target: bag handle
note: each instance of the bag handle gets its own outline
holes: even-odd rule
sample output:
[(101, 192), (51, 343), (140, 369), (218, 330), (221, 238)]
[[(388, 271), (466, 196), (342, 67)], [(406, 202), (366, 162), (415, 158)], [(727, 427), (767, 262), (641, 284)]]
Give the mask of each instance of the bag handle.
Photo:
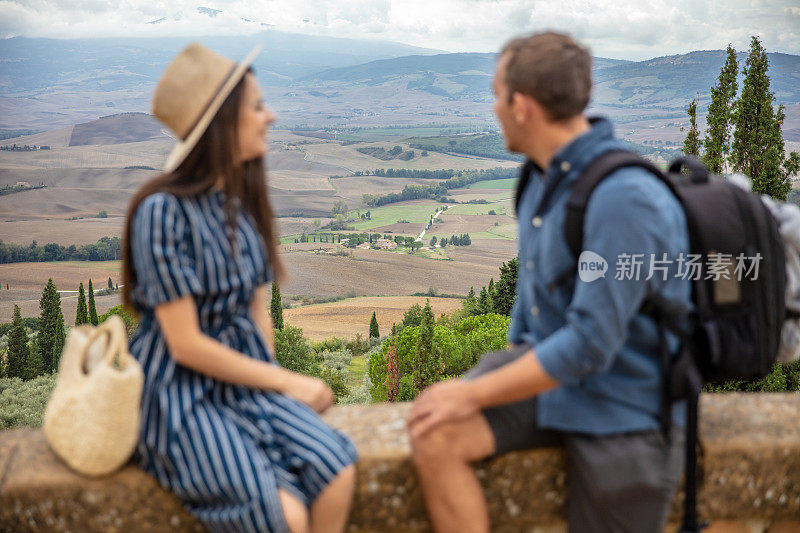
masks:
[(120, 355), (127, 351), (127, 333), (123, 322), (117, 315), (112, 315), (103, 323), (110, 332), (109, 345), (103, 360), (107, 365), (113, 365), (115, 361), (121, 366), (122, 362)]
[(701, 161), (694, 157), (685, 155), (677, 158), (670, 164), (668, 172), (671, 174), (679, 174), (684, 168), (689, 171), (690, 180), (694, 183), (703, 183), (709, 181), (709, 171)]
[(105, 351), (100, 361), (108, 365), (113, 365), (114, 361), (123, 350), (126, 337), (124, 325), (118, 317), (112, 316), (101, 324), (93, 328), (85, 342), (78, 361), (77, 373), (82, 377), (86, 376), (85, 366), (89, 351), (92, 345), (102, 336), (107, 336)]

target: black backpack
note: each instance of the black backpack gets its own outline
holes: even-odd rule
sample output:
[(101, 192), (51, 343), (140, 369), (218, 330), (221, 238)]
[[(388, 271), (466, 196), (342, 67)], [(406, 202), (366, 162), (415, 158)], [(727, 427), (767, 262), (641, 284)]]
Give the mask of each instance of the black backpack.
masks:
[[(775, 219), (758, 196), (709, 173), (702, 163), (691, 157), (678, 157), (665, 173), (651, 162), (628, 150), (615, 150), (607, 153), (594, 160), (573, 184), (567, 203), (564, 232), (576, 264), (561, 274), (552, 285), (557, 285), (577, 276), (577, 260), (582, 250), (584, 215), (591, 193), (601, 181), (622, 167), (642, 167), (664, 182), (681, 203), (686, 216), (692, 254), (700, 254), (702, 261), (700, 278), (692, 280), (693, 311), (656, 293), (647, 297), (640, 311), (650, 316), (659, 324), (662, 377), (660, 423), (664, 438), (669, 439), (671, 420), (671, 405), (682, 398), (687, 400), (685, 499), (682, 532), (697, 532), (704, 527), (697, 523), (696, 503), (697, 483), (697, 420), (698, 396), (703, 384), (737, 380), (757, 380), (768, 374), (776, 360), (785, 313), (786, 266), (783, 244)], [(756, 276), (750, 261), (751, 277), (729, 274), (728, 279), (717, 274), (709, 275), (709, 254), (731, 254), (732, 259), (743, 253), (746, 258), (759, 257)], [(669, 353), (664, 330), (674, 332), (681, 340), (681, 347), (675, 356)], [(530, 161), (524, 168), (517, 189), (517, 207), (532, 170)]]

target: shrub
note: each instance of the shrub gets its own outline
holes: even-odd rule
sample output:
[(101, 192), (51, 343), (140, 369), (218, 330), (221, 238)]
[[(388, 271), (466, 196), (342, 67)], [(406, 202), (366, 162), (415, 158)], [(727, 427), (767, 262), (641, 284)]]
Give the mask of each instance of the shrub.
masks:
[(23, 381), (18, 378), (12, 378), (0, 379), (0, 430), (24, 427), (41, 427), (45, 407), (55, 385), (56, 375), (47, 374), (28, 381)]
[[(433, 340), (434, 358), (443, 365), (441, 372), (435, 377), (437, 381), (462, 374), (475, 364), (482, 353), (502, 349), (506, 346), (509, 317), (495, 314), (487, 314), (462, 319), (452, 324), (447, 320), (439, 320), (433, 329)], [(397, 344), (397, 361), (400, 379), (397, 400), (412, 399), (419, 392), (413, 385), (413, 378), (418, 352), (420, 326), (407, 326), (396, 335), (388, 338), (384, 341), (381, 349), (370, 354), (368, 364), (368, 374), (371, 382), (370, 393), (373, 400), (377, 402), (387, 401), (388, 397), (385, 385), (388, 368), (386, 353), (393, 344)], [(404, 380), (407, 376), (406, 383), (411, 385), (412, 393), (408, 391), (404, 392)]]
[(334, 351), (324, 351), (321, 355), (323, 365), (327, 368), (342, 372), (346, 372), (351, 364), (352, 358), (352, 353), (346, 349)]
[(314, 355), (313, 351), (302, 334), (302, 329), (295, 326), (285, 325), (283, 330), (274, 329), (275, 355), (279, 364), (285, 368), (292, 371), (314, 376), (319, 375), (320, 371), (319, 365)]

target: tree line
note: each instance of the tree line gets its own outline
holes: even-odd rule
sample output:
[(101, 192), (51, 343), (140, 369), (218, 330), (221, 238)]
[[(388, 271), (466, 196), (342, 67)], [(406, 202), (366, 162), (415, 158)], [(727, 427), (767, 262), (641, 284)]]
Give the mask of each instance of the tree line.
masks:
[(406, 185), (400, 193), (390, 193), (382, 196), (366, 194), (362, 195), (362, 200), (367, 206), (374, 207), (410, 200), (423, 199), (438, 199), (446, 196), (448, 190), (462, 188), (475, 182), (490, 180), (514, 178), (517, 170), (499, 167), (491, 169), (462, 171), (446, 180), (437, 184), (425, 185)]
[[(15, 305), (11, 324), (0, 324), (0, 336), (8, 334), (7, 348), (5, 357), (0, 357), (0, 377), (18, 378), (29, 380), (44, 374), (51, 374), (57, 371), (62, 350), (65, 344), (66, 332), (64, 317), (62, 312), (60, 295), (51, 277), (43, 290), (39, 305), (42, 314), (37, 318), (22, 318), (19, 306)], [(93, 283), (90, 278), (88, 286), (88, 299), (82, 281), (79, 286), (75, 326), (86, 324), (97, 325), (112, 314), (121, 314), (113, 310), (99, 317), (97, 313)], [(114, 285), (111, 278), (108, 278), (108, 290), (113, 289)], [(131, 320), (125, 320), (127, 325)]]
[(50, 243), (40, 246), (35, 239), (30, 245), (23, 245), (0, 242), (0, 264), (20, 262), (45, 262), (75, 260), (90, 261), (100, 261), (120, 259), (122, 254), (121, 239), (117, 237), (110, 237), (106, 236), (101, 238), (95, 244), (86, 244), (79, 247), (73, 244), (67, 247), (54, 243)]
[(774, 106), (774, 95), (770, 90), (768, 54), (756, 36), (751, 39), (750, 51), (742, 68), (743, 80), (742, 91), (738, 92), (737, 74), (739, 66), (735, 49), (729, 44), (726, 53), (726, 59), (721, 69), (717, 82), (711, 89), (711, 98), (707, 111), (705, 135), (701, 138), (701, 134), (697, 121), (698, 98), (691, 101), (687, 110), (691, 122), (682, 148), (684, 153), (700, 157), (711, 172), (720, 173), (731, 171), (743, 173), (752, 179), (754, 191), (784, 200), (791, 189), (791, 178), (800, 171), (800, 154), (793, 152), (786, 154), (781, 128), (785, 117), (784, 105)]

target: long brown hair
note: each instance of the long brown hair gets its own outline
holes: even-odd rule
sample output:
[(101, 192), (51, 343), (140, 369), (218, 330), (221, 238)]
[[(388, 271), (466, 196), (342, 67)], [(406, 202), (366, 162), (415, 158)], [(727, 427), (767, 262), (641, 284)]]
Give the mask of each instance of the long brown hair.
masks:
[(192, 196), (208, 192), (222, 176), (226, 195), (226, 214), (229, 230), (235, 229), (236, 219), (236, 207), (233, 199), (237, 198), (256, 222), (257, 228), (266, 246), (268, 257), (277, 280), (283, 279), (285, 272), (278, 254), (278, 247), (273, 225), (273, 211), (269, 201), (263, 157), (236, 165), (236, 156), (238, 149), (238, 118), (245, 78), (243, 77), (222, 105), (200, 140), (182, 163), (172, 172), (160, 175), (146, 182), (134, 195), (129, 205), (125, 224), (122, 267), (123, 289), (123, 303), (132, 307), (131, 292), (136, 281), (136, 275), (131, 256), (131, 233), (133, 218), (139, 205), (147, 196), (159, 192), (165, 192), (178, 196)]

